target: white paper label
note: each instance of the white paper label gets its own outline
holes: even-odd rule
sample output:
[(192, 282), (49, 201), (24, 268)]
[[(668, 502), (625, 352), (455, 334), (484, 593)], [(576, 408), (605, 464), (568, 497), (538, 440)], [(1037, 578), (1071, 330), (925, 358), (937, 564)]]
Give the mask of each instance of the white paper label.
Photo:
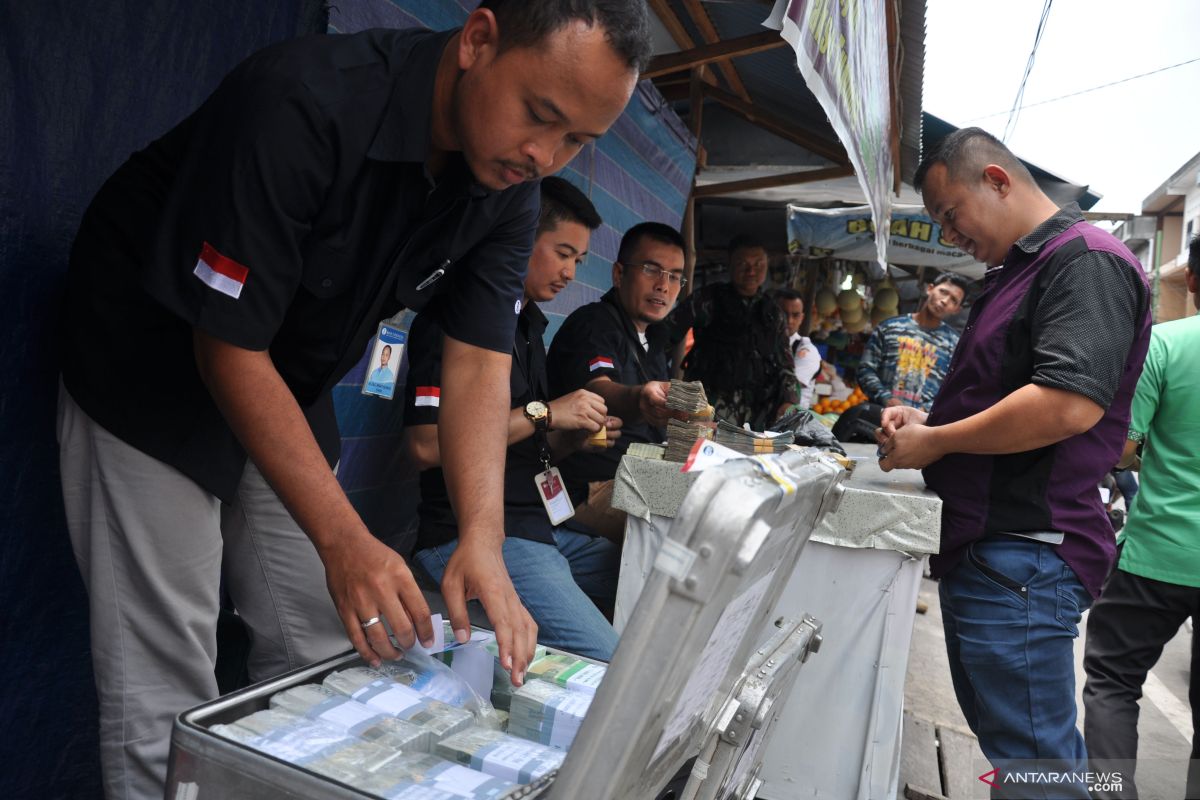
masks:
[[(533, 743), (525, 743), (518, 741), (504, 741), (496, 744), (483, 759), (483, 763), (491, 774), (515, 782), (520, 782), (521, 771), (533, 762), (543, 758), (546, 751), (543, 746)], [(548, 767), (535, 772), (534, 778), (549, 770)]]
[(341, 728), (351, 729), (362, 723), (367, 722), (379, 716), (377, 712), (360, 703), (347, 701), (334, 706), (321, 713), (317, 718), (331, 723)]
[(361, 688), (352, 695), (353, 699), (357, 700), (361, 698), (363, 703), (372, 708), (377, 709), (393, 716), (402, 716), (408, 711), (425, 703), (425, 698), (418, 692), (409, 687), (389, 680), (391, 685), (379, 691), (383, 681), (376, 681)]
[(569, 688), (584, 692), (594, 693), (601, 683), (606, 674), (606, 667), (590, 664), (568, 678), (565, 685)]
[(451, 764), (437, 774), (432, 776), (440, 790), (456, 793), (473, 793), (477, 788), (490, 781), (495, 780), (493, 776), (462, 766)]

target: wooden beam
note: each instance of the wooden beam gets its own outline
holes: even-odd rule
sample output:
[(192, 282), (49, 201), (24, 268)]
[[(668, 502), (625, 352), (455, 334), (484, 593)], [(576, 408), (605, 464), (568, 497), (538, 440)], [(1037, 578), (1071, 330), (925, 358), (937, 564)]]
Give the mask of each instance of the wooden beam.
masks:
[(743, 192), (806, 183), (843, 177), (854, 174), (853, 168), (847, 165), (803, 171), (721, 183), (695, 186), (691, 195), (696, 199), (733, 194)]
[[(708, 13), (699, 0), (684, 0), (684, 5), (689, 15), (699, 29), (706, 43), (713, 44), (721, 41), (721, 37), (714, 26)], [(752, 100), (734, 64), (729, 59), (724, 59), (716, 63), (717, 69), (725, 79), (734, 94), (748, 102)]]
[(822, 157), (841, 165), (848, 164), (848, 156), (840, 143), (832, 142), (810, 134), (796, 130), (795, 126), (772, 113), (744, 101), (728, 92), (712, 86), (705, 86), (704, 94), (750, 122), (780, 137), (797, 144)]
[[(770, 50), (787, 44), (776, 31), (766, 31), (698, 46), (677, 52), (653, 57), (647, 69), (641, 74), (641, 78), (653, 78), (715, 62), (722, 62), (717, 64), (738, 95), (746, 91), (736, 72), (731, 68), (726, 72), (729, 58)], [(734, 77), (730, 80), (731, 71)]]
[(898, 15), (898, 4), (894, 2), (886, 2), (886, 24), (890, 118), (890, 132), (889, 143), (893, 166), (893, 191), (898, 197), (901, 189), (900, 118), (899, 87), (901, 66), (900, 59)]
[[(696, 47), (695, 42), (670, 6), (668, 0), (648, 0), (648, 4), (667, 30), (678, 47), (682, 50), (686, 50)], [(702, 76), (706, 83), (716, 85), (716, 79), (708, 70), (704, 70)], [(649, 74), (642, 74), (640, 78), (649, 78)]]

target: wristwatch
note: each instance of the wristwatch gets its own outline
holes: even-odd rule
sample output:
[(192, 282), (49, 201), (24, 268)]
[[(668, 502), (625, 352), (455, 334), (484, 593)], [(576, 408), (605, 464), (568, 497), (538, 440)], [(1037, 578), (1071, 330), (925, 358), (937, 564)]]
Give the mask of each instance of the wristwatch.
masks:
[(551, 413), (548, 404), (538, 400), (534, 400), (526, 404), (524, 408), (524, 414), (534, 425), (537, 430), (544, 432), (550, 430), (551, 420)]

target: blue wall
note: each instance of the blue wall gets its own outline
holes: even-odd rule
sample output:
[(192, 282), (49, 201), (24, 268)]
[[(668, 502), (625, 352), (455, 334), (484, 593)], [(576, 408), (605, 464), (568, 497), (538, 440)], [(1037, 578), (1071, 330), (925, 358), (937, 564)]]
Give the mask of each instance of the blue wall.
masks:
[(109, 0), (103, 3), (59, 0), (0, 0), (0, 299), (0, 530), (0, 798), (99, 798), (95, 699), (91, 675), (86, 600), (70, 549), (61, 507), (54, 428), (57, 382), (53, 344), (68, 249), (84, 207), (106, 177), (133, 151), (167, 130), (200, 103), (229, 68), (251, 52), (271, 42), (325, 29), (320, 0), (171, 2), (167, 0)]

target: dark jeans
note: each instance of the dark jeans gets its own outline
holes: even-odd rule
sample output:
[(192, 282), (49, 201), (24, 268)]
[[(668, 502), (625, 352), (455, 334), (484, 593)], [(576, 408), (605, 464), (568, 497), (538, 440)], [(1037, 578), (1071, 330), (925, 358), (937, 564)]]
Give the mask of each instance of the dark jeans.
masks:
[[(1200, 589), (1153, 580), (1117, 569), (1109, 577), (1088, 618), (1084, 665), (1087, 677), (1083, 695), (1085, 710), (1085, 741), (1095, 770), (1104, 768), (1106, 760), (1119, 761), (1126, 778), (1123, 792), (1098, 797), (1136, 798), (1133, 782), (1133, 763), (1137, 756), (1139, 701), (1147, 674), (1158, 660), (1166, 643), (1174, 637), (1186, 619), (1200, 612)], [(1194, 727), (1200, 696), (1200, 650), (1193, 635), (1189, 695)], [(1193, 744), (1187, 784), (1187, 798), (1200, 798), (1200, 769), (1196, 766), (1200, 753), (1200, 740), (1193, 731)]]

